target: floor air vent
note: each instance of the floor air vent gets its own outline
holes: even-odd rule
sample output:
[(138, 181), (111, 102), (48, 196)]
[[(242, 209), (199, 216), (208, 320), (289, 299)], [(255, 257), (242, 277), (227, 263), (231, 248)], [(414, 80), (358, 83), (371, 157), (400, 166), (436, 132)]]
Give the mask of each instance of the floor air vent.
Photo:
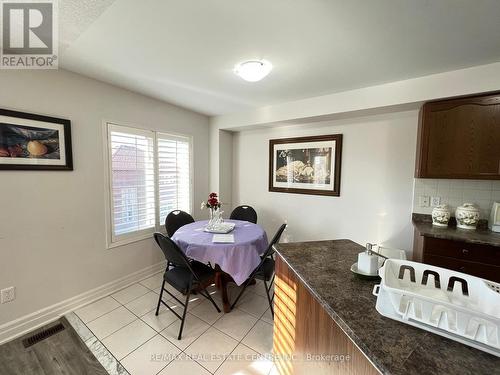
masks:
[(39, 342), (44, 340), (49, 337), (55, 334), (64, 330), (64, 326), (60, 323), (52, 327), (46, 329), (27, 338), (22, 340), (22, 342), (25, 348), (27, 348)]

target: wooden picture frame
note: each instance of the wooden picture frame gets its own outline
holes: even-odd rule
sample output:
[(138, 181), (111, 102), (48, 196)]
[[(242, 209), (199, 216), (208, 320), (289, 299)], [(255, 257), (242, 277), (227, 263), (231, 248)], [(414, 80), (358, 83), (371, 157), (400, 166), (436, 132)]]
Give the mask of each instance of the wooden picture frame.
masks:
[(275, 139), (269, 141), (269, 192), (276, 192), (317, 195), (340, 196), (342, 141), (342, 134)]
[(71, 134), (71, 124), (70, 120), (22, 112), (0, 109), (0, 170), (73, 170)]

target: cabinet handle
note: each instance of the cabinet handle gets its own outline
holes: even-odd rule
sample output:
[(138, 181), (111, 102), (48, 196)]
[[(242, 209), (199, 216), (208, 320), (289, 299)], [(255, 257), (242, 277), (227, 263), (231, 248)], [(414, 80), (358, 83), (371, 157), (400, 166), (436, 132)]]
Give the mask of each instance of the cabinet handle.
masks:
[(465, 249), (462, 249), (463, 256), (464, 255), (468, 255), (469, 254), (469, 250)]

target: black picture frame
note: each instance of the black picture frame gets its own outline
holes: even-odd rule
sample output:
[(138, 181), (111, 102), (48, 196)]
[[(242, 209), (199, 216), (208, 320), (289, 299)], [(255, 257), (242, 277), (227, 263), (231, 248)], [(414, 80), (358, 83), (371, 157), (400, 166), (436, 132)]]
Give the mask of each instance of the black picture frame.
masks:
[[(6, 117), (0, 120), (0, 170), (50, 170), (73, 171), (71, 125), (71, 121), (66, 119), (59, 118), (5, 109), (0, 109), (0, 116)], [(32, 158), (26, 156), (17, 158), (10, 153), (5, 143), (7, 142), (2, 136), (2, 126), (14, 128), (24, 128), (35, 129), (38, 127), (45, 130), (43, 123), (54, 126), (55, 125), (62, 130), (64, 134), (63, 139), (57, 138), (57, 145), (64, 144), (64, 159), (61, 154), (58, 159), (46, 158), (43, 165), (39, 162), (43, 159), (34, 157)], [(21, 125), (19, 119), (40, 122), (39, 126), (30, 122), (30, 125)], [(11, 161), (18, 158), (22, 163), (16, 163)], [(20, 145), (20, 150), (25, 148), (25, 145)], [(34, 160), (30, 164), (28, 159)], [(14, 120), (9, 122), (9, 117)], [(56, 164), (61, 162), (62, 160), (64, 164)], [(50, 164), (53, 159), (54, 164)], [(5, 163), (8, 159), (9, 163)]]
[[(326, 135), (277, 139), (269, 140), (269, 192), (275, 192), (316, 195), (340, 196), (342, 145), (342, 134)], [(304, 183), (302, 182), (288, 181), (289, 176), (285, 176), (286, 182), (278, 180), (280, 165), (276, 165), (278, 157), (278, 152), (295, 152), (299, 154), (308, 150), (315, 151), (325, 150), (325, 160), (328, 165), (328, 177), (328, 184), (311, 183), (311, 188), (306, 187), (309, 182)], [(310, 143), (311, 148), (304, 148)], [(309, 170), (315, 170), (311, 166)], [(326, 147), (321, 149), (315, 147)], [(295, 143), (298, 147), (293, 147)], [(328, 148), (332, 149), (328, 152)], [(284, 164), (288, 166), (288, 162)], [(314, 176), (310, 178), (314, 179)]]

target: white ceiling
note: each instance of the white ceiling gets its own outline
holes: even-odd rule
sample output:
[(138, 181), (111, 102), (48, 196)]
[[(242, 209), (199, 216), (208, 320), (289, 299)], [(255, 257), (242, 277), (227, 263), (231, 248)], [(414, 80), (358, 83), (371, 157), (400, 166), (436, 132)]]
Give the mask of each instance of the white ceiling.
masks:
[(61, 52), (65, 50), (116, 0), (59, 0), (60, 35), (59, 46)]
[[(383, 83), (500, 61), (500, 0), (313, 0), (115, 0), (61, 0), (72, 4), (71, 12), (61, 12), (61, 38), (66, 44), (60, 62), (63, 68), (114, 84), (210, 115), (222, 114)], [(240, 61), (262, 57), (272, 62), (274, 69), (263, 81), (255, 83), (245, 82), (232, 73), (233, 66)], [(74, 7), (85, 7), (80, 13)]]

